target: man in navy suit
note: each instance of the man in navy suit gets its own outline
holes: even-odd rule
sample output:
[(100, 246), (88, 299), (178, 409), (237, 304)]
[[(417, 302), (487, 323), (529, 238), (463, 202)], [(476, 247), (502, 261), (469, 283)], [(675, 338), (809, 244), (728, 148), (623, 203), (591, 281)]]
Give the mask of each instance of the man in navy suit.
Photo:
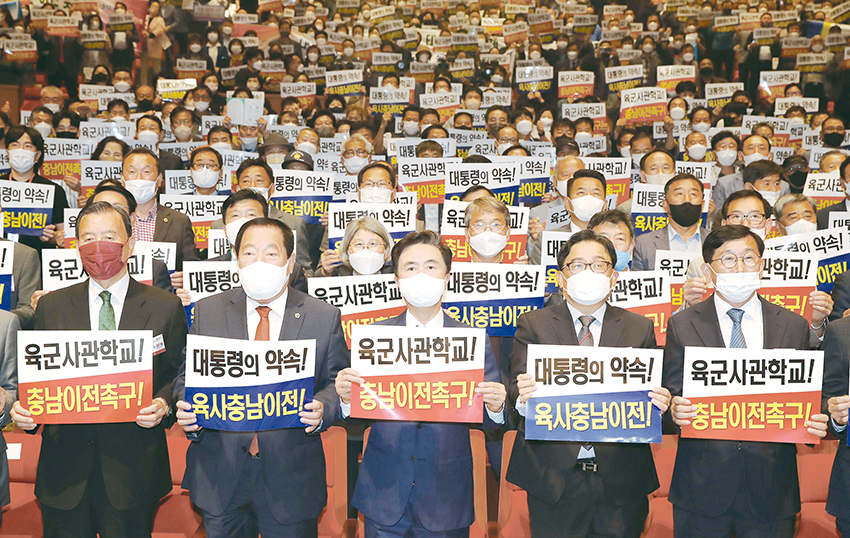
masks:
[[(474, 520), (472, 460), (468, 425), (455, 423), (420, 423), (389, 421), (372, 422), (368, 443), (359, 472), (352, 503), (365, 517), (365, 537), (370, 538), (400, 536), (460, 538), (469, 536), (469, 527)], [(442, 300), (450, 273), (452, 253), (435, 232), (413, 232), (396, 244), (392, 252), (393, 268), (397, 285), (408, 307), (405, 312), (380, 324), (397, 326), (439, 328), (444, 327), (467, 327), (442, 312)], [(485, 379), (474, 392), (483, 396), (485, 406), (484, 427), (495, 427), (504, 422), (505, 387), (500, 382), (499, 367), (486, 341)], [(364, 383), (357, 371), (347, 367), (337, 375), (336, 386), (345, 418), (350, 415), (351, 382)]]
[(339, 400), (333, 387), (337, 372), (349, 362), (338, 309), (287, 285), (295, 263), (293, 233), (286, 225), (275, 219), (260, 216), (242, 225), (234, 244), (242, 286), (197, 302), (191, 334), (249, 340), (316, 340), (316, 360), (313, 399), (300, 414), (305, 429), (295, 428), (253, 432), (232, 432), (198, 428), (190, 403), (185, 402), (185, 362), (173, 383), (178, 423), (192, 441), (188, 451), (183, 487), (189, 490), (192, 502), (202, 510), (205, 529), (208, 537), (268, 537), (316, 537), (318, 517), (326, 503), (325, 463), (321, 438), (318, 434), (339, 419)]

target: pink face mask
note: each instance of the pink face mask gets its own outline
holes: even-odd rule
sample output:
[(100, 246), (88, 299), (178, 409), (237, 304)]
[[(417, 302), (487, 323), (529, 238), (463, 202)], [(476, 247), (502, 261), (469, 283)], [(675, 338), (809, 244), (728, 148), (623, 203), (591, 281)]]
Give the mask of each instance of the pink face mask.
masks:
[(124, 244), (110, 241), (96, 241), (80, 245), (78, 249), (82, 264), (89, 275), (96, 280), (107, 280), (113, 277), (119, 273), (125, 264), (122, 256)]

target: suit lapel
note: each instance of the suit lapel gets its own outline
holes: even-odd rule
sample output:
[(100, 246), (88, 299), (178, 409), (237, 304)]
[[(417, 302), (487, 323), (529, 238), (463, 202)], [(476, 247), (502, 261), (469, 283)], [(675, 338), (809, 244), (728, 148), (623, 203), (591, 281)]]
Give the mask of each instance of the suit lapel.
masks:
[(553, 315), (550, 321), (553, 330), (552, 333), (556, 335), (559, 345), (578, 345), (577, 335), (574, 329), (574, 321), (565, 300), (563, 303), (552, 308)]
[[(656, 235), (655, 246), (656, 250), (670, 250), (669, 233), (666, 226), (665, 228), (660, 229)], [(654, 267), (649, 269), (654, 271)]]
[(304, 317), (303, 298), (298, 290), (289, 289), (283, 321), (279, 340), (296, 340), (300, 331)]
[(704, 347), (725, 347), (725, 345), (718, 321), (714, 294), (706, 300), (691, 307), (695, 315), (691, 319), (691, 323), (694, 327), (695, 333), (703, 343)]
[(121, 318), (118, 325), (118, 330), (131, 330), (147, 326), (149, 312), (143, 308), (147, 300), (144, 295), (144, 290), (143, 286), (130, 277), (127, 292), (122, 310)]
[(243, 290), (241, 293), (233, 295), (224, 312), (224, 316), (227, 329), (226, 333), (230, 338), (234, 338), (248, 340), (249, 338), (247, 326), (247, 299)]
[(167, 219), (166, 221), (167, 213), (166, 209), (163, 205), (158, 205), (157, 210), (157, 216), (154, 235), (156, 240), (162, 241), (162, 238), (168, 237), (168, 230), (173, 219)]
[(763, 326), (763, 349), (770, 349), (781, 345), (786, 329), (786, 325), (779, 315), (780, 310), (771, 308), (772, 305), (762, 297), (758, 296), (762, 306)]
[(601, 332), (599, 346), (616, 347), (625, 329), (625, 325), (622, 317), (622, 313), (617, 310), (609, 304), (606, 308), (606, 312), (603, 319)]
[(68, 311), (74, 313), (74, 315), (65, 317), (69, 322), (68, 330), (92, 330), (90, 319), (90, 307), (88, 299), (88, 282), (85, 286), (80, 286), (81, 293), (69, 294), (68, 297), (70, 304), (70, 308)]

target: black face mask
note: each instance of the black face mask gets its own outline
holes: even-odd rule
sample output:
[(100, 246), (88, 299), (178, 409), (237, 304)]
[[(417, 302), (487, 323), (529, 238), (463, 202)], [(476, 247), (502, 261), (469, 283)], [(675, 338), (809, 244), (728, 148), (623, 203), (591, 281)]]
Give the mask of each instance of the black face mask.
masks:
[(700, 69), (700, 75), (704, 77), (712, 76), (713, 70), (711, 67), (704, 67)]
[(150, 99), (142, 99), (137, 102), (137, 109), (142, 112), (147, 112), (153, 110), (153, 101)]
[(109, 79), (107, 74), (105, 73), (97, 73), (92, 76), (92, 82), (96, 84), (108, 82)]
[(455, 128), (461, 130), (465, 130), (469, 131), (473, 129), (469, 126), (455, 126)]
[(334, 113), (341, 113), (343, 112), (343, 108), (341, 107), (329, 107), (329, 110)]
[(729, 16), (732, 14), (732, 10), (731, 8), (727, 8), (722, 10), (724, 16)]
[(840, 146), (844, 139), (844, 133), (824, 133), (823, 137), (824, 145), (836, 148)]
[(798, 189), (802, 189), (804, 187), (808, 172), (804, 170), (797, 170), (788, 175), (789, 183), (794, 187)]
[(681, 226), (686, 227), (692, 226), (698, 222), (702, 209), (700, 205), (699, 205), (687, 202), (677, 205), (669, 205), (670, 216), (674, 222)]
[(77, 138), (77, 134), (72, 132), (66, 132), (57, 132), (56, 135), (57, 138), (70, 139), (75, 139)]

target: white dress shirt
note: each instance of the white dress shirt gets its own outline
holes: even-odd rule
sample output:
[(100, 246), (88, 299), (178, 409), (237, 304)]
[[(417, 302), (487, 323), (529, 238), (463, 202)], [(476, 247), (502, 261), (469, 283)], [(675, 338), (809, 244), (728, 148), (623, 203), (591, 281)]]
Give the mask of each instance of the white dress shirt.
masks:
[(104, 291), (109, 291), (111, 295), (110, 302), (114, 312), (116, 329), (119, 327), (130, 279), (128, 272), (122, 278), (107, 289), (103, 288), (96, 282), (89, 277), (88, 298), (91, 330), (98, 330), (100, 311), (104, 303), (99, 295)]
[[(442, 309), (433, 318), (424, 324), (420, 323), (408, 310), (406, 313), (406, 327), (411, 328), (419, 327), (434, 328), (440, 328), (444, 327), (444, 316), (446, 315)], [(505, 408), (503, 404), (503, 409), (499, 412), (493, 413), (485, 403), (484, 408), (487, 413), (493, 422), (500, 424), (504, 424), (505, 420), (504, 412)], [(343, 418), (350, 416), (350, 404), (345, 404), (340, 398), (341, 412)]]
[(701, 253), (702, 245), (699, 226), (693, 235), (686, 240), (668, 224), (667, 226), (669, 246), (671, 251), (686, 252), (692, 252)]
[[(754, 293), (752, 297), (740, 308), (744, 313), (741, 323), (743, 335), (748, 349), (763, 349), (764, 337), (764, 327), (762, 307), (758, 294)], [(733, 321), (726, 313), (734, 307), (724, 300), (719, 293), (714, 293), (715, 305), (718, 319), (725, 346), (729, 348), (733, 325)]]
[(260, 321), (260, 316), (256, 309), (260, 306), (266, 306), (270, 308), (269, 317), (269, 340), (278, 340), (281, 332), (289, 290), (288, 286), (282, 295), (270, 303), (263, 305), (246, 296), (247, 322), (248, 336), (249, 340), (255, 340), (256, 331)]

